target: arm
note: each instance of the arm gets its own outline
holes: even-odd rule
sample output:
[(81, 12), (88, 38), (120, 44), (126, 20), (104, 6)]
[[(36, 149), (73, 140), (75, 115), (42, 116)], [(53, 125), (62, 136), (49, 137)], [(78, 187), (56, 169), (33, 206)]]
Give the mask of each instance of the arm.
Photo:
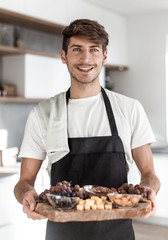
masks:
[(140, 172), (141, 176), (141, 178), (140, 185), (144, 186), (146, 188), (147, 192), (148, 199), (152, 201), (152, 210), (150, 214), (145, 216), (146, 217), (154, 215), (154, 214), (156, 211), (156, 202), (155, 198), (158, 191), (160, 187), (160, 182), (158, 178), (155, 173), (152, 154), (149, 143), (140, 147), (133, 149), (132, 152), (133, 158)]
[(21, 170), (19, 182), (16, 185), (14, 189), (14, 193), (17, 200), (22, 204), (23, 204), (23, 212), (26, 213), (29, 218), (36, 219), (41, 219), (45, 218), (45, 217), (39, 214), (34, 211), (36, 204), (36, 199), (38, 196), (34, 188), (34, 185), (36, 177), (41, 166), (42, 162), (41, 160), (28, 158), (23, 158), (22, 161), (21, 166)]

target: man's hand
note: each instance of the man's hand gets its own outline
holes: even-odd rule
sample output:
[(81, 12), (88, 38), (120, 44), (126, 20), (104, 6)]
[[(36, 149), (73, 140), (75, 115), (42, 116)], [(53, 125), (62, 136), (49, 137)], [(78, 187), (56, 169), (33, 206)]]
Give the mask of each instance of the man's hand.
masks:
[(145, 191), (147, 194), (147, 199), (151, 201), (152, 209), (149, 213), (143, 216), (143, 218), (147, 218), (154, 215), (157, 210), (156, 199), (156, 193), (152, 188), (143, 186), (145, 190)]
[(27, 213), (27, 217), (30, 218), (34, 220), (38, 220), (45, 219), (46, 217), (41, 215), (36, 212), (35, 211), (36, 204), (36, 200), (38, 196), (36, 192), (31, 190), (29, 191), (24, 194), (23, 203), (23, 211), (26, 215)]
[(38, 172), (41, 166), (42, 162), (41, 160), (37, 159), (26, 158), (22, 158), (21, 167), (21, 172), (19, 181), (16, 185), (14, 189), (14, 192), (15, 196), (19, 203), (23, 204), (23, 212), (27, 214), (28, 218), (30, 218), (34, 220), (38, 219), (38, 220), (46, 218), (46, 217), (39, 214), (35, 212), (36, 202), (36, 200), (38, 196), (34, 188), (34, 183)]

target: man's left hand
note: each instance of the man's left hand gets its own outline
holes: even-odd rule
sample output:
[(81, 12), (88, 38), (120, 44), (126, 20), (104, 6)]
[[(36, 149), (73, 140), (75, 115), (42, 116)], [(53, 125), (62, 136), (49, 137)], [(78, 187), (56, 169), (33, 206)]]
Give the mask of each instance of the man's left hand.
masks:
[(153, 189), (149, 187), (143, 186), (144, 187), (147, 194), (147, 199), (151, 201), (151, 206), (152, 204), (151, 208), (152, 207), (151, 211), (147, 214), (143, 216), (143, 218), (147, 218), (154, 215), (157, 210), (156, 199), (156, 193)]

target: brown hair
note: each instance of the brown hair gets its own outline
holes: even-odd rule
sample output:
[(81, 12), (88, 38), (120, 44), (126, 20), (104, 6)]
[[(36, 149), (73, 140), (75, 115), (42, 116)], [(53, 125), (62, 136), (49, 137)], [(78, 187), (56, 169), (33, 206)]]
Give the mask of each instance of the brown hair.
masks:
[(93, 42), (98, 44), (102, 44), (103, 53), (105, 51), (109, 41), (108, 38), (108, 34), (105, 30), (103, 26), (96, 21), (91, 20), (87, 19), (79, 19), (70, 23), (70, 25), (65, 27), (65, 28), (62, 33), (63, 35), (62, 49), (66, 52), (64, 53), (67, 54), (68, 47), (70, 40), (70, 38), (74, 36), (79, 37), (81, 37), (89, 40)]

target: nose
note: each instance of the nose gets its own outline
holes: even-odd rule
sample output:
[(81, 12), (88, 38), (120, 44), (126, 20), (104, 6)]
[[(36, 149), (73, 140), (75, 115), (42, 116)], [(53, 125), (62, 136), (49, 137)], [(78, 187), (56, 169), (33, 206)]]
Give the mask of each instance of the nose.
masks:
[(90, 51), (86, 50), (85, 50), (81, 52), (80, 61), (82, 63), (87, 63), (91, 62), (91, 56)]

